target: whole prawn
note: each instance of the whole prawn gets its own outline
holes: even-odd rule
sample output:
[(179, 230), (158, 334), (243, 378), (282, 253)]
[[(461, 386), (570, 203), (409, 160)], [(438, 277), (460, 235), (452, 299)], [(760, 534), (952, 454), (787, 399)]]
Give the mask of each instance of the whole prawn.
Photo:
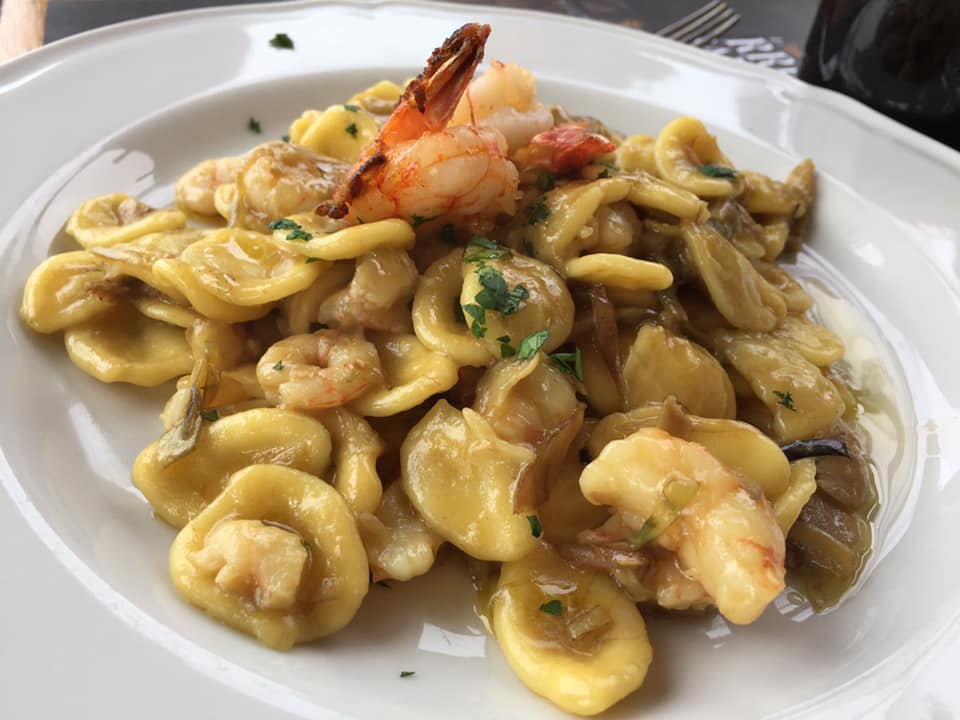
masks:
[(318, 206), (317, 212), (333, 218), (348, 218), (360, 222), (399, 217), (415, 222), (445, 216), (493, 218), (500, 213), (512, 214), (516, 208), (518, 171), (507, 157), (507, 143), (502, 133), (494, 128), (477, 125), (447, 126), (481, 59), (490, 29), (489, 25), (467, 24), (460, 28), (432, 53), (423, 72), (407, 86), (391, 116), (385, 121), (378, 135), (362, 153), (331, 201)]

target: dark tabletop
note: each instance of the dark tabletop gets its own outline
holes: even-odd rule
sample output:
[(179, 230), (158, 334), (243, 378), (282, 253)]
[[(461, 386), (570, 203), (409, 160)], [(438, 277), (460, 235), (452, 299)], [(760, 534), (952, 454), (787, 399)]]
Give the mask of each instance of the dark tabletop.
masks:
[[(156, 14), (209, 6), (251, 4), (261, 0), (49, 0), (46, 29), (46, 42), (52, 41), (80, 32), (112, 23)], [(529, 8), (587, 17), (654, 31), (703, 6), (707, 0), (497, 0), (486, 4)], [(799, 56), (819, 0), (727, 0), (741, 16), (741, 21), (726, 34), (727, 38), (742, 38), (757, 37), (782, 39), (782, 44), (792, 55)]]

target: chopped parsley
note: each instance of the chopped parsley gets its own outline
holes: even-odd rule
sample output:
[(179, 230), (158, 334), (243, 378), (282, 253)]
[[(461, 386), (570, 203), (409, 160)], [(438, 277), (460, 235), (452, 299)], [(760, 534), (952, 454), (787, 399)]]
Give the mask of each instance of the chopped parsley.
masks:
[(547, 207), (545, 199), (541, 197), (528, 205), (524, 210), (525, 220), (528, 225), (535, 225), (545, 221), (550, 215), (550, 209)]
[(454, 317), (457, 323), (465, 325), (466, 323), (466, 319), (459, 298), (454, 298), (454, 302), (453, 306), (454, 312)]
[(736, 177), (736, 172), (731, 168), (725, 166), (713, 164), (706, 164), (699, 166), (698, 170), (702, 175), (713, 178), (721, 178), (732, 179)]
[(610, 173), (609, 169), (603, 169), (597, 176), (598, 179), (605, 179), (610, 177)]
[(417, 673), (414, 671), (401, 671), (400, 673), (400, 677), (403, 678), (408, 678), (413, 676)]
[(279, 361), (273, 365), (273, 370), (278, 372), (282, 370), (284, 366), (283, 365), (282, 361)]
[(353, 104), (344, 104), (343, 106), (345, 110), (352, 112), (357, 112), (361, 109), (360, 106)]
[(796, 411), (791, 392), (785, 392), (773, 390), (773, 394), (778, 398), (777, 403), (789, 410)]
[(308, 241), (312, 239), (313, 235), (302, 228), (302, 226), (288, 218), (283, 218), (270, 222), (267, 229), (274, 230), (287, 230), (289, 231), (285, 237), (286, 240), (299, 240)]
[(512, 339), (507, 335), (497, 337), (497, 341), (500, 343), (501, 357), (502, 359), (506, 359), (515, 355), (516, 351), (510, 343)]
[(219, 419), (219, 415), (217, 409), (209, 409), (200, 411), (200, 416), (205, 420), (209, 422), (213, 422)]
[(561, 600), (551, 600), (539, 606), (540, 611), (555, 616), (560, 616), (563, 610)]
[(486, 316), (484, 307), (474, 304), (462, 305), (463, 312), (471, 317), (472, 321), (469, 326), (471, 333), (479, 339), (484, 337), (486, 333)]
[(281, 139), (285, 142), (288, 143), (290, 142), (290, 135), (288, 134), (284, 134)]
[(555, 352), (548, 355), (551, 359), (560, 369), (576, 378), (580, 382), (584, 382), (582, 363), (582, 356), (580, 348), (576, 347), (574, 352)]
[(550, 174), (542, 174), (537, 177), (536, 184), (537, 189), (543, 192), (547, 192), (555, 188), (555, 177)]
[(286, 49), (293, 50), (295, 47), (293, 40), (285, 33), (278, 33), (268, 42), (272, 47), (280, 49)]
[(306, 261), (306, 264), (308, 264), (321, 261), (320, 260), (320, 258), (314, 257), (308, 257)]
[(529, 360), (538, 354), (546, 342), (549, 336), (549, 331), (545, 329), (531, 334), (524, 338), (519, 345), (517, 355), (517, 359), (523, 361)]
[(629, 539), (637, 545), (645, 545), (659, 535), (661, 530), (655, 517), (652, 514), (643, 524), (638, 532)]
[(464, 262), (473, 262), (482, 263), (488, 260), (496, 260), (511, 257), (511, 252), (507, 249), (499, 247), (495, 241), (485, 237), (479, 236), (471, 239), (467, 245), (466, 253), (464, 257)]
[(542, 533), (542, 527), (538, 518), (536, 515), (528, 515), (527, 519), (530, 525), (531, 533), (534, 538), (539, 538)]
[(411, 216), (411, 224), (414, 230), (418, 229), (422, 225), (433, 220), (437, 219), (439, 215), (432, 216), (430, 217), (426, 217), (415, 214)]
[(488, 266), (484, 266), (477, 269), (479, 281), (483, 289), (475, 297), (475, 302), (485, 309), (499, 312), (504, 315), (513, 315), (519, 310), (521, 302), (529, 297), (529, 291), (521, 284), (516, 285), (513, 289), (509, 289), (502, 273), (496, 269)]
[(440, 238), (443, 242), (451, 245), (456, 244), (456, 238), (455, 229), (452, 224), (444, 224), (440, 230)]
[(345, 131), (353, 137), (356, 138), (358, 134), (358, 129), (356, 123), (352, 123), (346, 127)]
[(255, 118), (251, 116), (248, 120), (248, 129), (252, 132), (256, 134), (261, 134), (261, 125), (259, 121)]

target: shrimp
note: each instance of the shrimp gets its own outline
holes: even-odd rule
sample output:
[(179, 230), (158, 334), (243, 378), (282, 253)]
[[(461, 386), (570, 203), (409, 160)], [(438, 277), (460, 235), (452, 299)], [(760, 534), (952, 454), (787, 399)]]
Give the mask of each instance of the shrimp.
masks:
[(456, 108), (451, 121), (451, 125), (479, 125), (495, 128), (502, 133), (511, 152), (528, 145), (533, 137), (553, 127), (554, 117), (550, 109), (536, 99), (536, 84), (533, 74), (515, 63), (506, 64), (494, 60), (488, 69), (470, 83)]
[(357, 334), (349, 334), (334, 330), (321, 330), (311, 334), (295, 335), (276, 342), (264, 353), (257, 365), (257, 377), (267, 399), (282, 408), (306, 410), (314, 410), (341, 406), (359, 397), (369, 390), (382, 384), (384, 378), (376, 347)]
[(180, 210), (206, 216), (216, 216), (215, 194), (219, 186), (234, 182), (244, 162), (242, 157), (225, 157), (216, 159), (210, 159), (197, 164), (185, 173), (177, 180), (175, 192), (176, 205)]
[(355, 273), (348, 287), (329, 296), (317, 309), (316, 319), (320, 322), (339, 328), (348, 328), (362, 326), (370, 329), (403, 332), (410, 331), (410, 313), (409, 306), (418, 278), (416, 266), (405, 251), (389, 248), (379, 248), (357, 259)]
[(659, 429), (645, 428), (622, 440), (611, 442), (584, 470), (580, 479), (581, 489), (588, 502), (614, 507), (625, 535), (637, 543), (653, 542), (659, 547), (675, 552), (685, 577), (700, 583), (725, 617), (738, 625), (753, 622), (784, 587), (785, 539), (768, 502), (760, 492), (748, 487), (749, 482), (721, 463), (701, 445), (677, 438)]
[(481, 58), (490, 29), (488, 25), (468, 24), (460, 28), (432, 54), (424, 71), (408, 85), (392, 115), (385, 121), (374, 141), (364, 150), (331, 201), (320, 205), (316, 212), (338, 219), (345, 217), (366, 222), (397, 217), (415, 221), (441, 216), (492, 217), (500, 213), (512, 214), (516, 206), (518, 170), (506, 157), (507, 141), (498, 129), (481, 126), (447, 126)]
[(603, 155), (615, 150), (617, 146), (601, 135), (589, 132), (581, 122), (556, 127), (541, 133), (531, 139), (529, 145), (518, 152), (516, 158), (518, 164), (525, 169), (532, 168), (546, 170), (559, 174), (569, 174), (578, 170)]

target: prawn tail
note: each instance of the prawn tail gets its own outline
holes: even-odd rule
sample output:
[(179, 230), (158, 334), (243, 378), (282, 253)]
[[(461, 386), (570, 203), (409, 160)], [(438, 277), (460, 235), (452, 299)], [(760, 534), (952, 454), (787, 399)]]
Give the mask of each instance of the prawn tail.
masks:
[(538, 134), (532, 139), (526, 152), (528, 165), (547, 169), (560, 174), (566, 174), (577, 171), (597, 158), (615, 150), (616, 146), (605, 137), (588, 131), (578, 124), (560, 126)]

